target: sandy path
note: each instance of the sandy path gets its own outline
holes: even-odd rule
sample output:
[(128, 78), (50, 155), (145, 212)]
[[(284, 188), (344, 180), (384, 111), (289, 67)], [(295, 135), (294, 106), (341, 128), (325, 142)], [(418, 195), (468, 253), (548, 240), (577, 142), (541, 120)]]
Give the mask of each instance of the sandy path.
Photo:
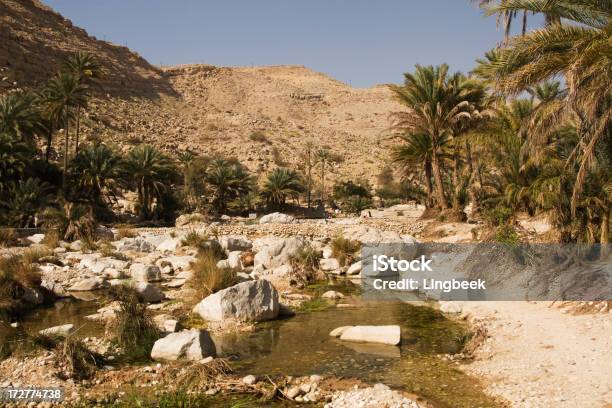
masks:
[(570, 316), (557, 309), (549, 308), (550, 302), (531, 303), (527, 302), (470, 302), (465, 304), (463, 309), (475, 317), (485, 319), (490, 337), (479, 351), (475, 362), (465, 366), (465, 370), (483, 378), (491, 394), (501, 396), (517, 407), (562, 407), (583, 408), (612, 406), (612, 314)]

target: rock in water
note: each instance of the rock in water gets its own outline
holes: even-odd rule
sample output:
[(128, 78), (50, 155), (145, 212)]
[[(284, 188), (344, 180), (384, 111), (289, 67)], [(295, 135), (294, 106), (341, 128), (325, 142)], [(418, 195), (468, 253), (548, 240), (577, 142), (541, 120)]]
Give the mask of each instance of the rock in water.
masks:
[(66, 324), (64, 325), (56, 326), (45, 329), (39, 331), (39, 334), (47, 336), (53, 336), (66, 337), (74, 331), (74, 325), (72, 324)]
[(204, 320), (221, 322), (227, 319), (241, 321), (261, 321), (275, 319), (279, 313), (279, 297), (278, 293), (271, 283), (266, 280), (251, 281), (243, 282), (208, 296), (195, 306), (194, 311), (200, 315)]
[(69, 288), (70, 291), (90, 291), (100, 289), (107, 286), (107, 281), (103, 278), (97, 277), (93, 277), (95, 278), (90, 278), (84, 279), (78, 282)]
[(207, 357), (216, 355), (216, 351), (215, 346), (208, 332), (204, 330), (199, 330), (193, 329), (170, 334), (165, 337), (160, 339), (155, 342), (151, 352), (151, 357), (155, 360), (169, 360), (173, 361), (178, 360), (199, 361)]
[(139, 299), (143, 302), (158, 302), (164, 299), (164, 293), (159, 289), (151, 283), (143, 282), (136, 282), (133, 287), (136, 292)]
[(294, 222), (295, 218), (292, 216), (285, 214), (277, 212), (269, 214), (268, 214), (260, 218), (259, 224), (276, 223), (286, 224)]
[(390, 326), (355, 326), (344, 330), (340, 336), (341, 340), (349, 341), (378, 343), (392, 345), (399, 345), (401, 340), (401, 333), (400, 326), (396, 325), (392, 325)]

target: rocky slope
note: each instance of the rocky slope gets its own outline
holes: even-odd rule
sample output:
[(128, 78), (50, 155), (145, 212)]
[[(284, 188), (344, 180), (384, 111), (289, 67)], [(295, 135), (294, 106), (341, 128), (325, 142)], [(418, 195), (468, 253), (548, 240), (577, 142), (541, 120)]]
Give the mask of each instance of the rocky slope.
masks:
[(96, 54), (108, 71), (108, 76), (86, 113), (84, 134), (87, 138), (111, 141), (125, 149), (142, 141), (152, 143), (172, 153), (188, 150), (203, 154), (220, 154), (238, 157), (252, 170), (261, 174), (277, 166), (300, 167), (304, 162), (300, 155), (307, 141), (312, 141), (316, 148), (329, 148), (340, 161), (331, 168), (332, 178), (369, 178), (372, 182), (389, 155), (383, 141), (388, 125), (388, 113), (400, 107), (392, 100), (389, 90), (383, 86), (366, 89), (356, 89), (302, 66), (281, 66), (238, 68), (191, 65), (157, 69), (129, 49), (97, 40), (36, 0), (0, 0), (0, 67), (4, 67), (4, 87), (30, 87), (40, 84), (49, 77), (65, 57), (76, 50), (84, 50)]

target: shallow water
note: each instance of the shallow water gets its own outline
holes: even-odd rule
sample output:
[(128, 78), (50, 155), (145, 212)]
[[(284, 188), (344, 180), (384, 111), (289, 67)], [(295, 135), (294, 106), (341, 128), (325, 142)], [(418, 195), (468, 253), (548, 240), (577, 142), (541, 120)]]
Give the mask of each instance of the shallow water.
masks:
[[(332, 286), (320, 285), (309, 288), (310, 293), (316, 297), (328, 289), (340, 290), (350, 297), (347, 301), (356, 305), (350, 308), (329, 307), (319, 311), (303, 311), (290, 318), (258, 324), (254, 331), (233, 333), (214, 337), (218, 354), (231, 359), (238, 374), (273, 375), (289, 375), (298, 376), (316, 374), (327, 376), (356, 378), (371, 383), (381, 382), (422, 396), (439, 407), (496, 406), (482, 392), (478, 383), (458, 370), (452, 363), (440, 359), (437, 355), (461, 351), (467, 333), (464, 325), (448, 319), (438, 311), (421, 303), (379, 302), (361, 302), (354, 286), (340, 285)], [(80, 337), (102, 335), (103, 326), (84, 318), (103, 305), (103, 299), (89, 301), (66, 299), (28, 313), (23, 317), (20, 331), (32, 334), (45, 328), (68, 323), (74, 324)], [(346, 342), (329, 336), (329, 332), (337, 327), (348, 325), (400, 325), (402, 336), (401, 346), (393, 346)]]

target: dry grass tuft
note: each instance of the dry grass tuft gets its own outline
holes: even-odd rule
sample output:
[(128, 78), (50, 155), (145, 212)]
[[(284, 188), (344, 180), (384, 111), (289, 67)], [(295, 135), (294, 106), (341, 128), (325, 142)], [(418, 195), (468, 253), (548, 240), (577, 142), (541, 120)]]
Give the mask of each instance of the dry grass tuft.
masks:
[(361, 246), (359, 242), (354, 241), (347, 239), (342, 236), (337, 236), (331, 243), (332, 253), (333, 257), (337, 259), (341, 266), (345, 266), (354, 262), (357, 257), (356, 253), (360, 250)]
[(116, 237), (116, 239), (119, 240), (123, 238), (134, 238), (138, 236), (138, 234), (134, 229), (126, 227), (122, 227), (117, 230)]
[(198, 301), (209, 295), (238, 283), (237, 273), (227, 268), (218, 268), (217, 263), (219, 259), (213, 250), (204, 250), (199, 252), (197, 259), (192, 265), (192, 276), (189, 282), (190, 287), (196, 291), (195, 296)]
[(306, 245), (302, 247), (292, 256), (290, 261), (293, 268), (293, 277), (301, 284), (307, 284), (315, 281), (320, 258), (321, 258), (321, 253), (310, 245)]
[(12, 245), (16, 242), (17, 238), (17, 234), (13, 228), (0, 228), (0, 247), (7, 247)]
[(120, 302), (120, 308), (116, 313), (116, 319), (112, 328), (113, 333), (118, 345), (123, 350), (124, 356), (129, 360), (148, 359), (152, 348), (155, 341), (161, 337), (161, 333), (155, 324), (145, 305), (140, 303), (138, 296), (134, 289), (128, 286), (118, 286), (113, 288), (112, 296)]

